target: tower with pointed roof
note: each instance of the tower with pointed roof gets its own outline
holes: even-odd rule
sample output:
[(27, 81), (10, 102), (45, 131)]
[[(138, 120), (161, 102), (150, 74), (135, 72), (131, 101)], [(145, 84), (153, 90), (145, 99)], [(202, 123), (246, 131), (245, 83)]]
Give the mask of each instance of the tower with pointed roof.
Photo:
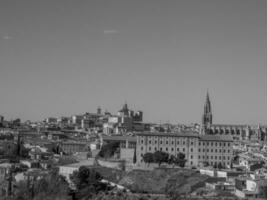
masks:
[(212, 117), (211, 104), (209, 96), (209, 92), (207, 92), (205, 105), (204, 106), (204, 113), (202, 117), (202, 129), (204, 130), (202, 130), (204, 134), (208, 134), (212, 124)]

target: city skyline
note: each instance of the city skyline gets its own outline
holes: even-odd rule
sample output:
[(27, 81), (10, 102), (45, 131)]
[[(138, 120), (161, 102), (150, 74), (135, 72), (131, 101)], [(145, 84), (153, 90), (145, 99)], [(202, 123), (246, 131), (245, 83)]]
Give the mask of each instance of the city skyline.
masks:
[(87, 112), (95, 112), (98, 106), (115, 114), (126, 100), (131, 110), (142, 110), (144, 114), (144, 121), (182, 123), (201, 122), (207, 89), (209, 89), (214, 123), (241, 124), (267, 124), (267, 94), (265, 90), (267, 83), (265, 76), (267, 74), (266, 61), (267, 40), (266, 36), (267, 28), (266, 1), (171, 1), (118, 1), (78, 1), (67, 0), (29, 1), (2, 0), (0, 4), (0, 114), (9, 119), (18, 117), (26, 120), (39, 121), (47, 117), (77, 114)]

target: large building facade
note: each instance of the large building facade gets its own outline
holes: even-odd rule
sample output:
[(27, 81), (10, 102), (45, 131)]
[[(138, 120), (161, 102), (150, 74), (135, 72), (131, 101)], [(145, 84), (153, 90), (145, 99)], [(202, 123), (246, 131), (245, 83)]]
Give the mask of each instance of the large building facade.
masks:
[(206, 101), (204, 107), (204, 112), (202, 118), (202, 123), (201, 134), (218, 135), (230, 135), (232, 136), (234, 140), (246, 140), (263, 141), (267, 141), (267, 126), (256, 125), (243, 125), (217, 124), (213, 124), (213, 117), (211, 107), (211, 102), (209, 96), (207, 92)]
[(233, 138), (230, 136), (201, 135), (194, 133), (190, 132), (176, 133), (158, 133), (144, 132), (137, 134), (137, 163), (142, 165), (143, 161), (143, 155), (148, 152), (153, 153), (157, 151), (161, 151), (169, 153), (171, 155), (176, 155), (180, 152), (184, 154), (187, 161), (186, 166), (196, 166), (210, 165), (214, 166), (219, 164), (224, 167), (228, 167), (230, 166), (233, 154)]

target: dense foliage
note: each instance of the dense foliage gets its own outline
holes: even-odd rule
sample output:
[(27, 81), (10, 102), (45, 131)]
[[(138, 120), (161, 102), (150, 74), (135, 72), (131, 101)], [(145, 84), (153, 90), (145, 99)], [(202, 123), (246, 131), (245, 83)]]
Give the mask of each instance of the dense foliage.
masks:
[(81, 167), (80, 167), (78, 171), (75, 171), (71, 177), (71, 179), (74, 184), (76, 188), (75, 197), (75, 199), (84, 200), (90, 199), (96, 195), (101, 191), (107, 191), (111, 189), (111, 188), (108, 184), (104, 183), (101, 182), (102, 178), (102, 176), (97, 172), (93, 169), (83, 166)]
[(179, 152), (176, 156), (168, 154), (168, 153), (160, 151), (157, 151), (153, 153), (149, 153), (149, 152), (143, 155), (143, 158), (144, 162), (149, 164), (152, 163), (158, 163), (159, 167), (162, 163), (167, 163), (172, 165), (176, 165), (182, 167), (184, 167), (186, 162), (185, 156), (184, 154)]
[(113, 142), (103, 145), (98, 155), (103, 158), (112, 158), (110, 157), (114, 156), (115, 152), (118, 150), (120, 143), (118, 142)]
[(17, 184), (15, 192), (15, 196), (14, 199), (17, 200), (64, 200), (62, 199), (67, 200), (71, 198), (68, 195), (68, 184), (63, 177), (59, 175), (57, 171), (51, 171), (48, 175), (38, 179), (38, 177), (33, 177), (33, 179), (29, 179), (26, 181), (22, 181)]

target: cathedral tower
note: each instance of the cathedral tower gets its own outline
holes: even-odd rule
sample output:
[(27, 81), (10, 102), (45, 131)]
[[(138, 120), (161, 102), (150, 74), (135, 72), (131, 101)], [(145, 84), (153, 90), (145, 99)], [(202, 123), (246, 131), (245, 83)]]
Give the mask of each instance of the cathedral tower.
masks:
[(212, 124), (212, 116), (211, 105), (208, 91), (207, 93), (206, 100), (204, 107), (204, 113), (202, 119), (202, 130), (204, 134), (208, 134)]

